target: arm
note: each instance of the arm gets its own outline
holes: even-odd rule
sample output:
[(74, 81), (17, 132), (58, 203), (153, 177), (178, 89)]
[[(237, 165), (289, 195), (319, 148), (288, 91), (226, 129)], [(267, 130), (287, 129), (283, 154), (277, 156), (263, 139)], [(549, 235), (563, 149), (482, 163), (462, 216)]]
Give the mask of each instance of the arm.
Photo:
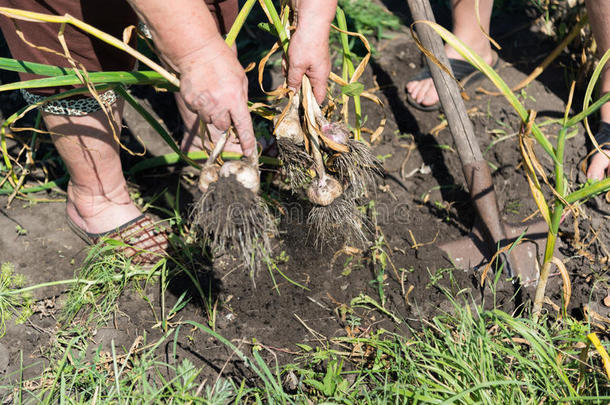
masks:
[(331, 23), (334, 18), (338, 0), (295, 0), (295, 7), (297, 15), (297, 27), (291, 39), (288, 55), (288, 68), (287, 83), (290, 88), (297, 89), (300, 85), (303, 75), (307, 75), (311, 82), (316, 100), (320, 103), (325, 99), (327, 82), (330, 71), (330, 59), (328, 43)]
[(228, 47), (218, 32), (213, 18), (204, 2), (200, 0), (128, 0), (131, 5), (150, 28), (154, 41), (164, 58), (180, 75), (181, 84), (180, 92), (189, 109), (197, 113), (206, 122), (212, 124), (222, 131), (227, 131), (232, 122), (238, 134), (242, 149), (245, 155), (250, 155), (255, 152), (256, 144), (250, 115), (247, 106), (247, 91), (248, 85), (244, 70), (237, 59), (233, 50)]

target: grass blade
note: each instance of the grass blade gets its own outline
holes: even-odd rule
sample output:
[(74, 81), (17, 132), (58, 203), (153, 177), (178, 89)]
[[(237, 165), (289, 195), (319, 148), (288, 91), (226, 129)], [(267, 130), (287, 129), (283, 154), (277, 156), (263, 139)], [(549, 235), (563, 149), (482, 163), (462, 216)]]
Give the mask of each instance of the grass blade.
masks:
[(72, 69), (50, 65), (18, 60), (10, 58), (0, 57), (0, 69), (22, 73), (29, 73), (47, 76), (57, 76), (66, 75), (72, 73)]

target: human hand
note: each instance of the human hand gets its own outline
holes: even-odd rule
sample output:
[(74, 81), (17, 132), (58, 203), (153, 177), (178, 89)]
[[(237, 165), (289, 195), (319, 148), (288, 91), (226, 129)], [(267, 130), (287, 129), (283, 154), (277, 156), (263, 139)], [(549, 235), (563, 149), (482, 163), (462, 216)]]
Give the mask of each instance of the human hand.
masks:
[(325, 100), (327, 82), (331, 67), (328, 42), (329, 38), (329, 28), (323, 25), (314, 27), (308, 26), (300, 29), (298, 26), (291, 38), (288, 53), (288, 62), (287, 83), (288, 87), (296, 90), (300, 87), (303, 75), (307, 76), (311, 83), (316, 101), (320, 104)]
[(218, 40), (211, 41), (204, 47), (178, 60), (176, 65), (181, 77), (180, 93), (188, 108), (197, 113), (203, 121), (211, 125), (220, 131), (227, 131), (233, 122), (244, 155), (249, 156), (256, 152), (256, 143), (250, 114), (248, 110), (248, 82), (244, 71), (233, 50), (226, 45), (219, 36)]
[(593, 180), (600, 180), (604, 179), (608, 175), (610, 175), (610, 159), (605, 155), (610, 155), (610, 150), (606, 149), (602, 151), (605, 153), (596, 152), (593, 156), (587, 170), (587, 178)]

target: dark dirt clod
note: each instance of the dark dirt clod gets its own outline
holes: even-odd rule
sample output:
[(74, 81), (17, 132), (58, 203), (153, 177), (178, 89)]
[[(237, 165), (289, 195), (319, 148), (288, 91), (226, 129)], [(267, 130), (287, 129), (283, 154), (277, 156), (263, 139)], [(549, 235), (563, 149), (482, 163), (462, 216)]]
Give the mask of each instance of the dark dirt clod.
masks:
[(310, 155), (305, 151), (303, 147), (289, 140), (283, 139), (278, 139), (277, 143), (279, 151), (279, 157), (283, 165), (283, 170), (288, 181), (291, 189), (295, 190), (301, 188), (311, 180), (311, 177), (308, 173), (308, 169), (313, 165), (313, 161)]
[(314, 206), (311, 210), (308, 216), (307, 222), (311, 227), (311, 231), (315, 236), (315, 244), (320, 247), (323, 244), (338, 241), (359, 245), (364, 247), (369, 244), (368, 236), (370, 225), (368, 219), (357, 207), (356, 200), (343, 195), (327, 206)]
[(342, 153), (332, 159), (330, 165), (330, 169), (338, 174), (339, 178), (342, 182), (350, 185), (349, 190), (355, 198), (362, 197), (366, 192), (367, 188), (375, 186), (375, 175), (380, 173), (381, 163), (375, 156), (367, 145), (362, 142), (352, 139), (350, 139), (347, 144), (350, 152)]
[(239, 259), (243, 260), (252, 273), (256, 272), (262, 262), (270, 256), (272, 248), (270, 238), (277, 235), (275, 220), (271, 214), (269, 209), (261, 197), (246, 189), (232, 176), (225, 178), (221, 178), (211, 185), (209, 189), (194, 206), (191, 215), (194, 222), (198, 224), (202, 235), (208, 240), (211, 248), (215, 251), (234, 251)]

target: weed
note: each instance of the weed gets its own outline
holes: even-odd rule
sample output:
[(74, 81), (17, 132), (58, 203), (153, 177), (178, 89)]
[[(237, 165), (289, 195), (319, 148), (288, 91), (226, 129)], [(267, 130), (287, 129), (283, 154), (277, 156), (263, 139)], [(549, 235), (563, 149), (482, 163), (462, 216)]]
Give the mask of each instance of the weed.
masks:
[(377, 290), (381, 304), (381, 306), (385, 306), (386, 298), (384, 289), (387, 275), (386, 274), (389, 259), (385, 250), (384, 249), (385, 241), (384, 237), (380, 235), (371, 248), (372, 264), (375, 273), (375, 279), (370, 282), (377, 287)]
[(384, 34), (384, 30), (397, 30), (401, 28), (401, 23), (399, 18), (390, 13), (380, 5), (366, 0), (339, 0), (339, 6), (346, 11), (346, 16), (349, 24), (348, 27), (354, 29), (355, 31), (365, 35), (370, 35), (375, 34), (379, 39), (388, 37)]
[[(27, 292), (19, 295), (4, 295), (0, 294), (0, 337), (3, 336), (6, 330), (6, 322), (14, 316), (17, 323), (23, 323), (32, 313), (32, 307), (33, 301), (31, 293)], [(23, 287), (25, 283), (25, 279), (23, 275), (15, 274), (13, 263), (6, 262), (1, 264), (0, 273), (0, 291), (9, 291), (14, 289), (18, 289)]]
[(515, 214), (519, 214), (520, 212), (521, 207), (522, 203), (521, 200), (511, 200), (513, 201), (508, 201), (505, 206), (505, 211), (511, 213)]
[(441, 280), (443, 280), (446, 275), (449, 275), (451, 282), (453, 279), (452, 275), (454, 268), (451, 267), (447, 268), (441, 268), (437, 269), (432, 272), (428, 268), (429, 277), (429, 281), (425, 288), (436, 287)]
[(386, 160), (392, 157), (392, 154), (390, 153), (382, 155), (377, 155), (376, 158), (382, 165), (385, 161)]

